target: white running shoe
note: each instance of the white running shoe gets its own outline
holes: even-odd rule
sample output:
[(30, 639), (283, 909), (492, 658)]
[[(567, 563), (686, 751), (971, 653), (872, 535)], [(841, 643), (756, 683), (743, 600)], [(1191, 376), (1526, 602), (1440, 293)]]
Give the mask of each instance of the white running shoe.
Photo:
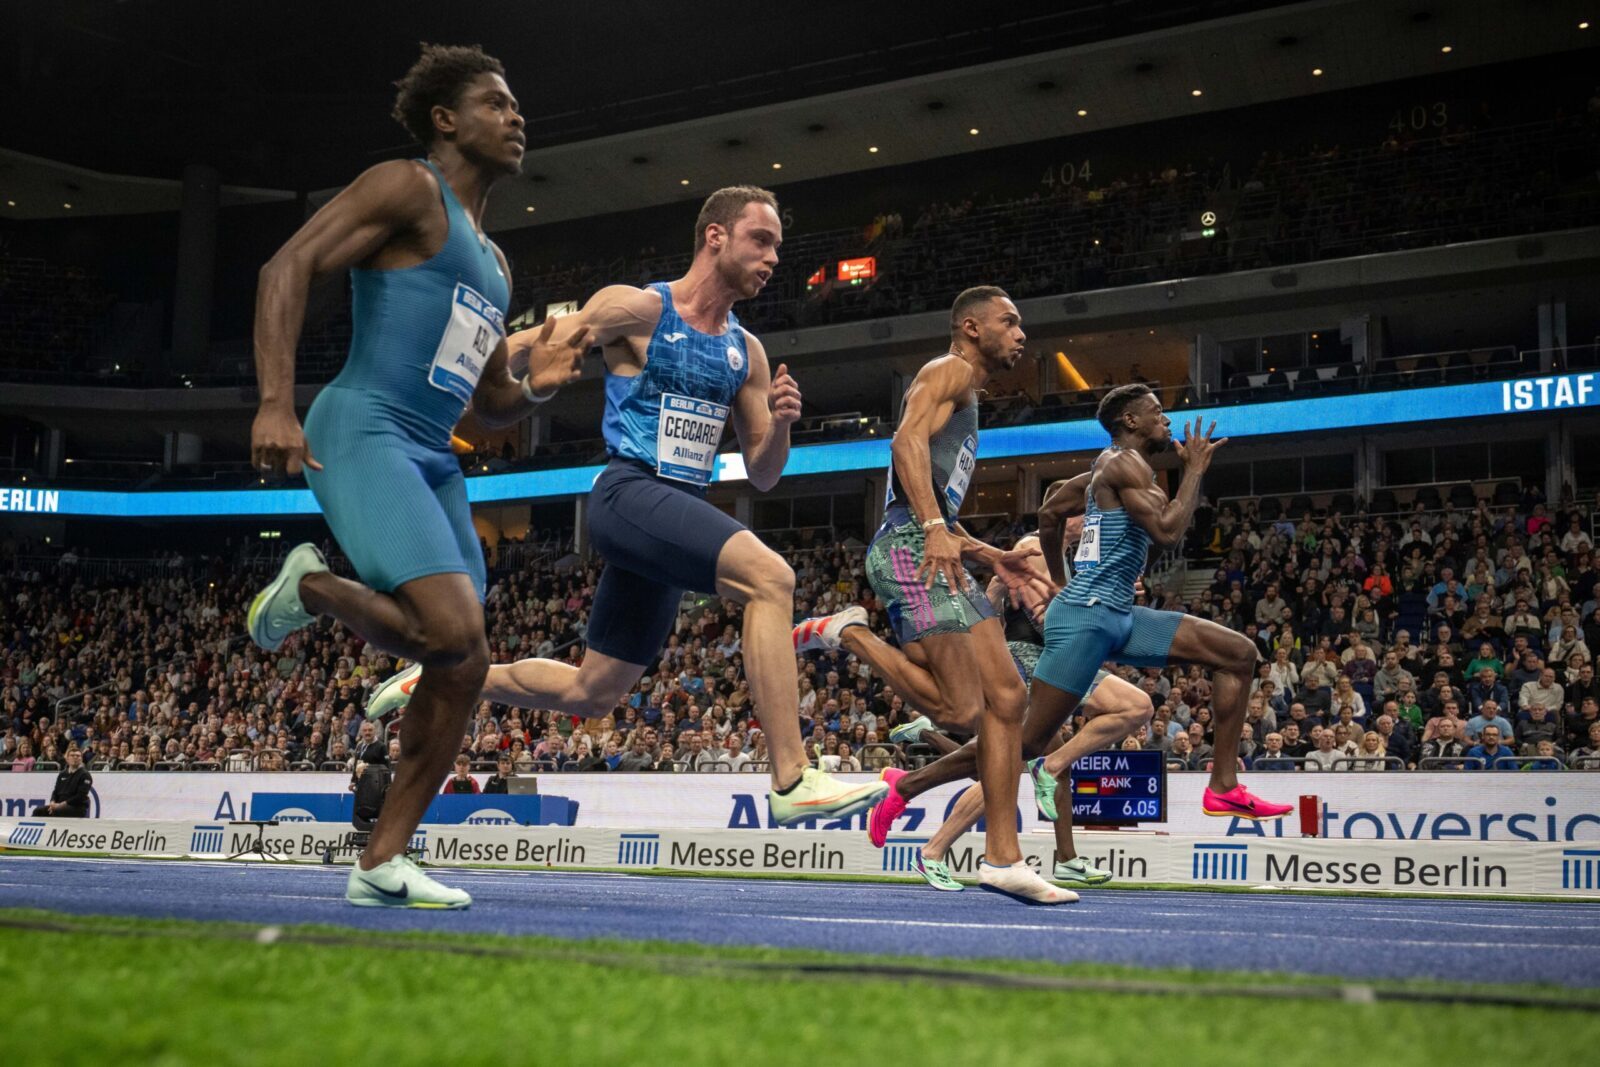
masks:
[(929, 730), (937, 729), (936, 724), (925, 715), (919, 715), (915, 719), (892, 728), (889, 733), (890, 742), (896, 744), (910, 744), (917, 743), (923, 733)]
[(985, 861), (979, 864), (979, 883), (981, 889), (1002, 895), (1027, 905), (1054, 905), (1077, 902), (1079, 898), (1076, 893), (1056, 886), (1045, 880), (1022, 860), (1008, 866), (994, 866)]
[(413, 664), (389, 678), (374, 689), (365, 709), (365, 717), (370, 720), (376, 720), (392, 712), (406, 707), (422, 671), (421, 664)]
[(309, 574), (329, 571), (328, 565), (319, 550), (312, 544), (302, 543), (288, 553), (278, 574), (253, 600), (247, 615), (247, 629), (252, 640), (266, 651), (276, 651), (290, 633), (311, 623), (315, 617), (304, 609), (299, 594), (299, 582)]
[(820, 651), (832, 651), (839, 648), (841, 635), (850, 626), (867, 626), (868, 615), (865, 609), (857, 605), (831, 615), (806, 619), (793, 628), (793, 637), (795, 652)]
[(416, 863), (403, 855), (398, 855), (370, 870), (361, 869), (358, 862), (352, 869), (347, 883), (346, 900), (355, 906), (435, 909), (465, 909), (471, 905), (471, 896), (464, 891), (444, 886), (425, 874)]

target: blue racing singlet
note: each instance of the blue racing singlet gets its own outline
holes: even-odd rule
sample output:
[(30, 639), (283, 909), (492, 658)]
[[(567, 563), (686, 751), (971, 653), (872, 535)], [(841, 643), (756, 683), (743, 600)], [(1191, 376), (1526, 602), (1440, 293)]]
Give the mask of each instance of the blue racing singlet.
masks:
[(747, 339), (735, 316), (730, 312), (726, 334), (710, 335), (693, 329), (676, 313), (668, 283), (659, 282), (648, 286), (662, 297), (661, 316), (647, 347), (644, 368), (633, 377), (607, 373), (603, 432), (609, 454), (645, 463), (661, 477), (703, 486), (708, 484), (715, 469), (716, 454), (737, 393), (748, 376)]
[(472, 396), (487, 360), (505, 335), (505, 312), (510, 302), (510, 288), (492, 243), (478, 232), (435, 164), (421, 159), (437, 179), (449, 226), (445, 243), (436, 255), (415, 266), (388, 270), (352, 269), (353, 335), (348, 359), (331, 386), (360, 391), (421, 443), (442, 449)]
[(1103, 510), (1097, 505), (1093, 478), (1086, 489), (1083, 533), (1072, 561), (1073, 575), (1061, 596), (1065, 603), (1081, 606), (1103, 605), (1118, 611), (1131, 612), (1133, 607), (1134, 585), (1146, 566), (1152, 540), (1147, 531), (1128, 516), (1125, 508)]

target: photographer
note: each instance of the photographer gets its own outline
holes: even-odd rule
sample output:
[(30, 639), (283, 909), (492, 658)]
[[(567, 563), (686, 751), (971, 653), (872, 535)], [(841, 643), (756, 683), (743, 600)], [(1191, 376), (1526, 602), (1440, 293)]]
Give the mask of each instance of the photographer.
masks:
[(32, 814), (36, 817), (43, 816), (85, 818), (88, 814), (92, 776), (84, 765), (81, 751), (76, 746), (69, 746), (66, 753), (66, 768), (59, 773), (49, 802), (35, 808)]

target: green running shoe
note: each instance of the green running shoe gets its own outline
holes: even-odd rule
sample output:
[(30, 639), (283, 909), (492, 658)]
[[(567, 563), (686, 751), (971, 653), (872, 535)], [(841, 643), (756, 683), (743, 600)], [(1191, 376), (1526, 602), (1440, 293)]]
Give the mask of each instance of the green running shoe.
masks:
[(846, 818), (867, 810), (877, 804), (889, 791), (889, 784), (881, 780), (858, 786), (851, 786), (814, 767), (807, 767), (802, 773), (801, 781), (787, 794), (769, 793), (769, 803), (774, 822), (782, 827), (813, 818), (838, 819)]
[(929, 885), (938, 890), (949, 892), (958, 892), (963, 890), (964, 886), (952, 876), (945, 862), (925, 858), (919, 852), (913, 860), (912, 867)]
[(299, 583), (307, 575), (329, 570), (322, 555), (313, 544), (306, 543), (297, 546), (288, 553), (278, 575), (253, 600), (247, 613), (247, 629), (252, 640), (260, 647), (268, 651), (276, 651), (290, 633), (314, 621), (314, 616), (304, 609), (299, 596)]
[(924, 715), (920, 715), (909, 722), (898, 725), (892, 728), (889, 734), (889, 740), (896, 744), (908, 744), (917, 743), (924, 732), (937, 729), (936, 723)]
[(1053, 880), (1059, 883), (1071, 885), (1092, 886), (1102, 885), (1110, 881), (1113, 876), (1112, 872), (1095, 867), (1081, 856), (1065, 862), (1055, 861), (1053, 871)]
[(1057, 780), (1044, 767), (1045, 757), (1039, 757), (1027, 762), (1026, 767), (1034, 785), (1036, 804), (1044, 819), (1054, 822), (1057, 818), (1056, 798)]
[(471, 896), (462, 890), (444, 886), (425, 874), (414, 862), (402, 854), (370, 870), (362, 870), (358, 864), (352, 867), (347, 883), (346, 901), (356, 906), (425, 909), (459, 910), (471, 906)]

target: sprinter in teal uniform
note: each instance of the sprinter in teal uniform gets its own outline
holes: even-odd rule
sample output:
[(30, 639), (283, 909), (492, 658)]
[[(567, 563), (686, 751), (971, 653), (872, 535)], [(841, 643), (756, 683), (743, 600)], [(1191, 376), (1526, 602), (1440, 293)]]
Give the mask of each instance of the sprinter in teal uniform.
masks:
[[(704, 498), (719, 463), (763, 492), (777, 483), (789, 452), (789, 426), (801, 415), (800, 391), (782, 363), (773, 374), (761, 342), (740, 326), (732, 305), (760, 293), (777, 264), (783, 229), (771, 192), (740, 185), (717, 191), (704, 203), (696, 223), (694, 261), (685, 277), (644, 287), (610, 286), (597, 293), (577, 315), (562, 319), (561, 335), (589, 329), (605, 352), (607, 371), (603, 429), (610, 461), (589, 492), (588, 525), (591, 542), (606, 561), (586, 631), (587, 648), (580, 666), (536, 658), (490, 668), (482, 696), (494, 702), (593, 717), (610, 714), (655, 660), (675, 621), (684, 590), (724, 596), (744, 606), (743, 654), (756, 710), (772, 757), (769, 801), (774, 821), (785, 825), (815, 818), (839, 819), (864, 811), (887, 791), (883, 782), (850, 786), (809, 765), (798, 729), (798, 675), (790, 637), (795, 576), (788, 564), (747, 529)], [(406, 704), (414, 670), (397, 675), (374, 693), (366, 714), (375, 718)], [(741, 451), (718, 460), (718, 447), (731, 420)]]
[[(485, 570), (458, 463), (450, 448), (451, 431), (469, 404), (486, 425), (509, 425), (578, 374), (588, 340), (580, 330), (551, 345), (550, 330), (520, 338), (518, 357), (528, 359), (529, 375), (513, 379), (504, 326), (510, 291), (507, 263), (480, 227), (492, 183), (519, 170), (524, 149), (523, 121), (499, 62), (475, 48), (428, 46), (399, 86), (394, 115), (426, 150), (427, 158), (379, 164), (364, 173), (305, 224), (261, 271), (255, 334), (260, 406), (252, 430), (252, 460), (265, 475), (304, 475), (361, 583), (335, 577), (312, 544), (298, 545), (249, 608), (248, 631), (269, 652), (318, 615), (330, 615), (378, 647), (422, 665), (401, 741), (403, 759), (371, 838), (347, 880), (347, 900), (361, 906), (465, 908), (471, 897), (433, 881), (404, 856), (405, 848), (455, 755), (489, 663), (482, 610)], [(350, 269), (355, 329), (346, 368), (315, 398), (302, 431), (294, 407), (294, 357), (312, 276)]]

